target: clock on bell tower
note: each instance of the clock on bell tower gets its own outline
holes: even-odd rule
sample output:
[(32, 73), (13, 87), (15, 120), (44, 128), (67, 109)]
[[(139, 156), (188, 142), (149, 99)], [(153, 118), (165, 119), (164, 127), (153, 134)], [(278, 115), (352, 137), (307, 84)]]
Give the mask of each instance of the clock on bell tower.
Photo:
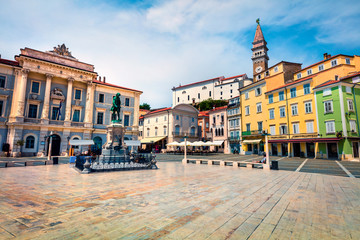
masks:
[(267, 45), (267, 43), (264, 38), (261, 28), (259, 18), (255, 21), (257, 22), (257, 26), (255, 35), (254, 40), (252, 43), (253, 46), (251, 50), (252, 50), (252, 56), (251, 58), (253, 62), (253, 70), (254, 82), (258, 78), (254, 77), (259, 74), (261, 72), (268, 69), (268, 62), (269, 58), (267, 54), (268, 49), (266, 45)]

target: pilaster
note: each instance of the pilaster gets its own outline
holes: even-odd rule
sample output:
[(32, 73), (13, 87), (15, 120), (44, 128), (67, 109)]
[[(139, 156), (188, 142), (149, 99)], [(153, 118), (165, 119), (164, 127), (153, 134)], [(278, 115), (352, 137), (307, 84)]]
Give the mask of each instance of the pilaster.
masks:
[(29, 69), (24, 69), (20, 70), (15, 70), (15, 82), (14, 91), (11, 110), (9, 120), (9, 122), (22, 122), (24, 117), (25, 101), (26, 92), (27, 78), (29, 71)]
[(92, 81), (89, 81), (87, 85), (86, 102), (85, 112), (84, 125), (86, 127), (92, 127), (92, 120), (93, 116), (92, 115), (93, 111), (94, 99), (94, 85)]
[(44, 103), (42, 113), (41, 120), (43, 124), (48, 124), (49, 122), (49, 116), (50, 100), (51, 82), (53, 77), (54, 76), (50, 74), (46, 74), (46, 85), (45, 90)]
[(66, 125), (70, 126), (71, 112), (71, 106), (73, 83), (74, 79), (70, 77), (68, 80), (68, 84), (67, 93), (66, 101), (65, 118), (65, 125)]

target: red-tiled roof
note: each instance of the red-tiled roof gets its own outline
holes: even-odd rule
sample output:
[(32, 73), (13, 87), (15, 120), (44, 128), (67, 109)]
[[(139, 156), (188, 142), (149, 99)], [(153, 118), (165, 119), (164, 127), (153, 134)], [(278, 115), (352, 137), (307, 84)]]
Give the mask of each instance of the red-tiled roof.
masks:
[(127, 90), (134, 91), (142, 93), (142, 91), (137, 90), (124, 87), (108, 83), (101, 82), (97, 80), (93, 80), (93, 82), (97, 84), (109, 86), (123, 89)]
[(152, 114), (164, 111), (172, 109), (170, 108), (172, 107), (168, 107), (166, 108), (157, 109), (152, 111), (151, 111), (145, 115), (147, 115)]
[(262, 32), (260, 24), (257, 25), (257, 26), (255, 35), (254, 40), (253, 42), (264, 41), (264, 37)]
[(5, 59), (1, 59), (0, 57), (0, 63), (13, 66), (19, 66), (19, 62)]
[(302, 71), (306, 69), (314, 66), (324, 62), (330, 60), (339, 56), (344, 56), (353, 57), (349, 55), (340, 54), (336, 54), (338, 55), (335, 55), (327, 59), (322, 60), (318, 62), (303, 68), (300, 70), (296, 72), (294, 72), (294, 74)]
[(338, 80), (329, 80), (313, 88), (315, 89), (319, 88), (333, 84), (341, 82)]
[(209, 110), (209, 112), (212, 111), (210, 112), (224, 109), (228, 108), (226, 107), (228, 106), (223, 106), (221, 107), (217, 107), (214, 109)]
[(314, 77), (315, 76), (317, 75), (315, 74), (309, 77), (303, 78), (303, 79), (292, 82), (279, 87), (271, 90), (272, 91), (265, 92), (267, 93), (275, 91), (279, 89), (284, 88), (289, 86), (294, 85), (301, 82), (308, 80)]
[(199, 117), (208, 116), (209, 116), (209, 111), (200, 111), (198, 115)]
[(240, 75), (234, 76), (222, 79), (221, 81), (222, 81), (235, 78), (242, 77), (246, 75), (247, 74), (242, 74)]
[(172, 88), (174, 89), (178, 89), (189, 86), (201, 83), (204, 83), (210, 81), (217, 80), (217, 78), (220, 82), (224, 77), (225, 76), (222, 76), (218, 77), (206, 80), (201, 81), (188, 84)]
[(341, 78), (339, 79), (341, 80), (353, 77), (360, 75), (360, 71), (353, 73), (348, 75)]

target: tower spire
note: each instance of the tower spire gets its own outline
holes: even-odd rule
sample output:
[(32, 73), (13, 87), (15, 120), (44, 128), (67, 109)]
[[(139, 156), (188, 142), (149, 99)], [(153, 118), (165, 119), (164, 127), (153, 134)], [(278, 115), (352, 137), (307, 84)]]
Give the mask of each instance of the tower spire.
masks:
[(257, 25), (253, 43), (252, 44), (253, 46), (252, 51), (253, 53), (251, 58), (253, 62), (253, 71), (254, 79), (255, 81), (261, 78), (257, 75), (263, 71), (268, 69), (268, 62), (269, 58), (267, 54), (268, 49), (266, 45), (268, 44), (265, 40), (260, 24), (260, 20), (259, 17), (256, 21)]

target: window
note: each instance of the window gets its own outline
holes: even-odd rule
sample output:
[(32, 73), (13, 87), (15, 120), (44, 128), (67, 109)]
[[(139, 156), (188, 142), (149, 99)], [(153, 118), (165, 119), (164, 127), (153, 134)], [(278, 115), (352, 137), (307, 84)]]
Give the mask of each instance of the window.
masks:
[(164, 121), (167, 121), (167, 116), (164, 116)]
[(156, 118), (155, 120), (156, 124), (158, 122), (158, 118)]
[(29, 107), (28, 118), (37, 118), (37, 114), (38, 106), (39, 105), (29, 104)]
[(159, 128), (155, 127), (155, 136), (159, 135), (158, 134), (158, 129)]
[(245, 100), (249, 99), (249, 95), (248, 92), (245, 92)]
[(277, 71), (278, 73), (278, 67), (277, 65), (274, 69), (275, 74)]
[(190, 100), (190, 96), (188, 94), (188, 102)]
[(300, 79), (302, 76), (302, 74), (300, 73), (297, 74), (297, 79)]
[(262, 122), (258, 122), (258, 131), (262, 131), (263, 127), (263, 126)]
[(312, 69), (308, 69), (307, 71), (307, 75), (311, 75), (312, 73)]
[(4, 101), (0, 101), (0, 116), (3, 116), (3, 113)]
[(280, 125), (280, 126), (279, 130), (281, 135), (286, 134), (287, 134), (287, 126), (285, 125)]
[(231, 93), (234, 91), (231, 89), (230, 92)]
[(163, 131), (164, 136), (168, 135), (167, 134), (167, 129), (165, 125)]
[(124, 115), (124, 126), (129, 126), (130, 124), (130, 116), (128, 115)]
[(307, 124), (306, 125), (307, 133), (314, 133), (314, 130), (313, 121), (309, 121), (305, 123)]
[(130, 106), (130, 99), (129, 98), (125, 98), (125, 106)]
[(148, 119), (148, 124), (150, 124), (150, 119)]
[(195, 122), (195, 118), (193, 116), (191, 121), (192, 121), (193, 124)]
[(337, 75), (335, 75), (335, 80), (338, 80), (339, 78), (339, 76)]
[(257, 103), (256, 105), (257, 107), (257, 113), (261, 113), (262, 111), (262, 104), (261, 103)]
[(73, 120), (71, 121), (75, 122), (79, 122), (80, 120), (80, 110), (74, 110), (73, 115)]
[(298, 105), (296, 104), (292, 104), (294, 105), (291, 105), (292, 116), (294, 116), (298, 115)]
[(293, 134), (298, 134), (299, 132), (299, 123), (294, 123), (292, 124), (293, 130)]
[(190, 131), (191, 136), (195, 136), (195, 127), (191, 127), (191, 133)]
[(175, 128), (175, 135), (179, 135), (180, 133), (180, 126), (176, 125)]
[(348, 109), (348, 111), (354, 111), (354, 105), (352, 100), (351, 99), (347, 99)]
[(351, 133), (352, 132), (356, 132), (356, 121), (354, 120), (349, 120), (350, 126)]
[(325, 122), (326, 124), (326, 132), (327, 134), (331, 133), (335, 133), (335, 121), (327, 121)]
[(270, 94), (269, 97), (269, 103), (273, 103), (273, 94)]
[(75, 97), (74, 95), (75, 99), (76, 100), (80, 100), (81, 98), (81, 90), (77, 89), (75, 89)]
[(198, 93), (198, 99), (200, 99), (200, 93)]
[(349, 58), (345, 58), (346, 64), (350, 64), (350, 59)]
[(346, 86), (346, 93), (352, 93), (351, 88), (351, 87)]
[(148, 127), (147, 129), (147, 134), (148, 138), (150, 134), (150, 129)]
[(4, 76), (0, 76), (0, 88), (5, 88), (6, 77)]
[(337, 59), (335, 59), (331, 61), (331, 65), (332, 67), (337, 66)]
[(35, 137), (33, 136), (28, 136), (27, 138), (26, 136), (25, 144), (25, 148), (29, 149), (27, 148), (33, 149), (35, 146)]
[(250, 114), (250, 110), (249, 106), (245, 106), (245, 115), (249, 115)]
[(220, 95), (223, 95), (223, 92), (221, 90)]
[(269, 117), (270, 119), (274, 119), (275, 118), (274, 113), (274, 109), (269, 109)]
[(52, 113), (51, 120), (59, 120), (58, 118), (59, 116), (59, 112), (58, 114), (59, 110), (59, 107), (53, 107), (52, 109)]
[(324, 69), (324, 65), (322, 64), (318, 66), (319, 71), (323, 71)]
[(305, 113), (312, 113), (312, 102), (306, 102), (304, 103), (305, 107)]
[(98, 112), (97, 115), (97, 124), (103, 124), (103, 119), (104, 113), (102, 112)]
[(280, 91), (282, 92), (279, 92), (279, 101), (283, 101), (284, 99), (284, 91)]
[(296, 88), (292, 88), (290, 89), (291, 97), (292, 98), (296, 97)]
[(276, 134), (276, 130), (275, 125), (271, 125), (273, 126), (270, 126), (270, 133), (271, 135), (275, 135)]
[(209, 97), (211, 97), (211, 91), (209, 91)]
[(261, 88), (259, 87), (255, 89), (255, 96), (257, 96), (261, 95)]
[(100, 103), (104, 103), (104, 94), (99, 94), (99, 101)]
[(32, 81), (31, 92), (32, 93), (39, 94), (40, 86), (40, 82), (34, 81)]
[(310, 84), (305, 84), (303, 85), (304, 89), (304, 95), (309, 94), (310, 94)]
[(325, 101), (324, 104), (324, 112), (327, 113), (332, 113), (333, 111), (333, 105), (332, 100), (328, 100), (330, 101)]
[(177, 99), (177, 102), (179, 102), (180, 98), (179, 100), (179, 96)]
[(179, 120), (179, 115), (176, 115), (176, 120)]
[(261, 75), (258, 75), (257, 78), (259, 81), (261, 79)]
[(248, 132), (252, 131), (249, 129), (251, 129), (250, 127), (250, 123), (247, 123), (246, 126), (246, 131)]
[(281, 107), (279, 108), (280, 112), (280, 117), (285, 117), (286, 116), (285, 111), (285, 107)]
[(326, 96), (331, 95), (331, 88), (327, 88), (323, 90), (323, 96)]

